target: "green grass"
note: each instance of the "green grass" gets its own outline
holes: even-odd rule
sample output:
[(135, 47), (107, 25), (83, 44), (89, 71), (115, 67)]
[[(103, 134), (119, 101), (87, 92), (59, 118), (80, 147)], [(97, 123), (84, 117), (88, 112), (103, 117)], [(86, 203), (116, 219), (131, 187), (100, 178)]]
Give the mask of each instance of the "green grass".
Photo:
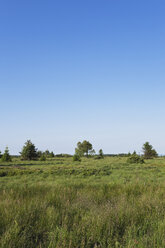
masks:
[(118, 157), (112, 158), (107, 157), (102, 160), (87, 159), (83, 157), (82, 162), (72, 162), (72, 158), (56, 158), (41, 162), (41, 161), (26, 162), (15, 159), (9, 163), (0, 163), (0, 248), (27, 248), (40, 247), (56, 248), (71, 247), (69, 248), (127, 247), (131, 248), (138, 247), (155, 248), (165, 247), (165, 159), (161, 158), (145, 161), (145, 164), (129, 164), (126, 162), (127, 158), (122, 158)]

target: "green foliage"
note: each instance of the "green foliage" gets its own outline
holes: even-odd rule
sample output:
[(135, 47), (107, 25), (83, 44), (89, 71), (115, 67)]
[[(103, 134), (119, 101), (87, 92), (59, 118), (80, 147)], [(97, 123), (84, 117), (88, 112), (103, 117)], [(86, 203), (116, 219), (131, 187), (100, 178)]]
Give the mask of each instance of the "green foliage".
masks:
[(137, 153), (135, 152), (130, 156), (128, 157), (127, 162), (130, 163), (134, 163), (139, 164), (137, 163), (143, 164), (144, 163), (144, 159), (139, 155), (135, 154)]
[(149, 144), (149, 142), (147, 142), (143, 145), (143, 149), (142, 147), (143, 151), (145, 160), (146, 159), (151, 159), (157, 157), (158, 155), (155, 149), (153, 149), (152, 145)]
[(103, 159), (104, 157), (103, 150), (101, 149), (100, 148), (99, 153), (95, 158), (96, 159)]
[(52, 152), (51, 152), (48, 150), (47, 149), (44, 153), (44, 155), (48, 158), (53, 158), (55, 156), (52, 150)]
[(38, 152), (37, 150), (37, 157), (40, 158), (43, 154), (43, 152), (39, 150)]
[(49, 158), (53, 158), (55, 156), (53, 152), (54, 151), (52, 151), (49, 156), (51, 157)]
[(40, 158), (39, 160), (42, 161), (46, 161), (46, 157), (44, 153), (43, 153)]
[(24, 146), (21, 153), (20, 152), (22, 159), (23, 160), (36, 160), (38, 157), (37, 150), (34, 144), (29, 140), (28, 139)]
[(84, 152), (80, 149), (79, 148), (75, 148), (75, 154), (80, 157), (83, 157), (84, 156)]
[(62, 154), (56, 154), (55, 157), (64, 158), (68, 158), (73, 156), (69, 154), (60, 153)]
[(10, 156), (8, 147), (6, 147), (5, 151), (1, 158), (1, 161), (4, 162), (11, 162), (12, 161), (11, 156)]
[(70, 248), (134, 248), (132, 247), (143, 248), (153, 247), (158, 248), (165, 247), (164, 230), (165, 232), (165, 215), (164, 211), (165, 201), (165, 158), (160, 158), (146, 161), (144, 165), (126, 163), (127, 158), (118, 156), (116, 157), (104, 157), (104, 160), (96, 160), (83, 157), (81, 163), (73, 163), (72, 158), (56, 157), (48, 160), (43, 163), (39, 161), (20, 161), (20, 159), (15, 157), (11, 163), (0, 163), (0, 248), (36, 248)]
[(74, 154), (73, 159), (73, 161), (79, 161), (80, 163), (81, 159), (80, 156), (78, 154)]
[(87, 155), (91, 157), (95, 156), (96, 153), (94, 149), (93, 149), (89, 151), (89, 155)]
[(77, 148), (75, 149), (75, 153), (79, 155), (80, 156), (84, 156), (85, 154), (87, 158), (89, 154), (93, 149), (92, 144), (88, 141), (84, 140), (83, 142), (78, 142), (77, 144)]
[(99, 156), (100, 158), (104, 158), (103, 151), (101, 148), (99, 151)]
[(46, 150), (44, 153), (46, 157), (49, 157), (50, 153), (49, 150)]

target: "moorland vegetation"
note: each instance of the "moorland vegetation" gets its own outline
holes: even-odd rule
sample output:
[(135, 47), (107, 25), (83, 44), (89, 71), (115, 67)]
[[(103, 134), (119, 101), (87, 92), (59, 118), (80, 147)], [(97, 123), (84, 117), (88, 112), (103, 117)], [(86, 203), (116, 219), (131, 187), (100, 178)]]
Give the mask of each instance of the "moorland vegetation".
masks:
[[(164, 238), (165, 230), (165, 158), (152, 153), (150, 158), (143, 153), (143, 155), (137, 155), (136, 153), (124, 155), (106, 156), (101, 149), (98, 154), (89, 154), (93, 147), (88, 151), (83, 147), (84, 154), (78, 154), (80, 160), (73, 160), (73, 156), (62, 154), (52, 156), (52, 152), (39, 152), (32, 142), (26, 142), (22, 150), (24, 155), (24, 151), (30, 150), (34, 156), (24, 157), (20, 153), (20, 156), (10, 156), (8, 149), (3, 154), (0, 161), (0, 248), (7, 248), (97, 248), (131, 248), (135, 247), (139, 248), (143, 248), (153, 247), (158, 248), (165, 247), (165, 240)], [(143, 159), (144, 163), (135, 161), (140, 158)], [(9, 155), (11, 159), (2, 159), (2, 157), (8, 158)], [(132, 157), (137, 159), (133, 161)]]

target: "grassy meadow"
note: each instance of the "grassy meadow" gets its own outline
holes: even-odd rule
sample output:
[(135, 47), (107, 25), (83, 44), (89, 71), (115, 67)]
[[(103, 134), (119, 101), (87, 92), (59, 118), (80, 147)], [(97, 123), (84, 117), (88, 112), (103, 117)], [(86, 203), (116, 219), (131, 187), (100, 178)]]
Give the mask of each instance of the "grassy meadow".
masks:
[(0, 162), (0, 248), (31, 248), (36, 247), (41, 248), (112, 248), (126, 247), (130, 248), (141, 247), (152, 248), (156, 247), (161, 248), (165, 247), (165, 158), (159, 158), (145, 161), (145, 164), (127, 164), (127, 158), (115, 157), (107, 157), (99, 160), (83, 158), (81, 162), (73, 162), (71, 158), (59, 158), (55, 157), (46, 161), (22, 161), (18, 158), (13, 159), (11, 163)]

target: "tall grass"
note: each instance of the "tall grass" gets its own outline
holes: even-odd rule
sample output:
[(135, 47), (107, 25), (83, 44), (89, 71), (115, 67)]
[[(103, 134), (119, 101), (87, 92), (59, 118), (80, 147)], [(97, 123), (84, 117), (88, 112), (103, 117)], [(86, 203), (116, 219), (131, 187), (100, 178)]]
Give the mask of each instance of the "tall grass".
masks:
[[(24, 168), (25, 174), (10, 173), (0, 178), (2, 183), (0, 186), (0, 248), (31, 248), (35, 247), (64, 248), (92, 248), (101, 247), (106, 248), (127, 247), (131, 248), (136, 247), (140, 248), (143, 247), (165, 247), (165, 184), (162, 180), (158, 181), (148, 180), (147, 175), (133, 182), (134, 177), (128, 182), (121, 179), (130, 173), (129, 167), (136, 173), (144, 168), (148, 168), (148, 174), (153, 173), (156, 175), (156, 162), (163, 178), (164, 165), (165, 160), (151, 161), (141, 169), (136, 165), (130, 165), (136, 167), (130, 167), (123, 159), (121, 163), (117, 160), (112, 160), (108, 159), (101, 162), (97, 162), (90, 160), (84, 160), (84, 163), (70, 164), (70, 160), (65, 160), (63, 165), (60, 167), (62, 171), (58, 175), (59, 165), (54, 161), (52, 165), (45, 165), (37, 167), (37, 163), (33, 166)], [(66, 172), (74, 169), (80, 172), (71, 174)], [(2, 170), (18, 170), (15, 168), (5, 168), (3, 164)], [(102, 176), (101, 165), (104, 172)], [(38, 172), (39, 167), (43, 172)], [(26, 173), (28, 169), (32, 173)], [(52, 175), (51, 171), (55, 171)], [(112, 176), (116, 173), (115, 177)]]

